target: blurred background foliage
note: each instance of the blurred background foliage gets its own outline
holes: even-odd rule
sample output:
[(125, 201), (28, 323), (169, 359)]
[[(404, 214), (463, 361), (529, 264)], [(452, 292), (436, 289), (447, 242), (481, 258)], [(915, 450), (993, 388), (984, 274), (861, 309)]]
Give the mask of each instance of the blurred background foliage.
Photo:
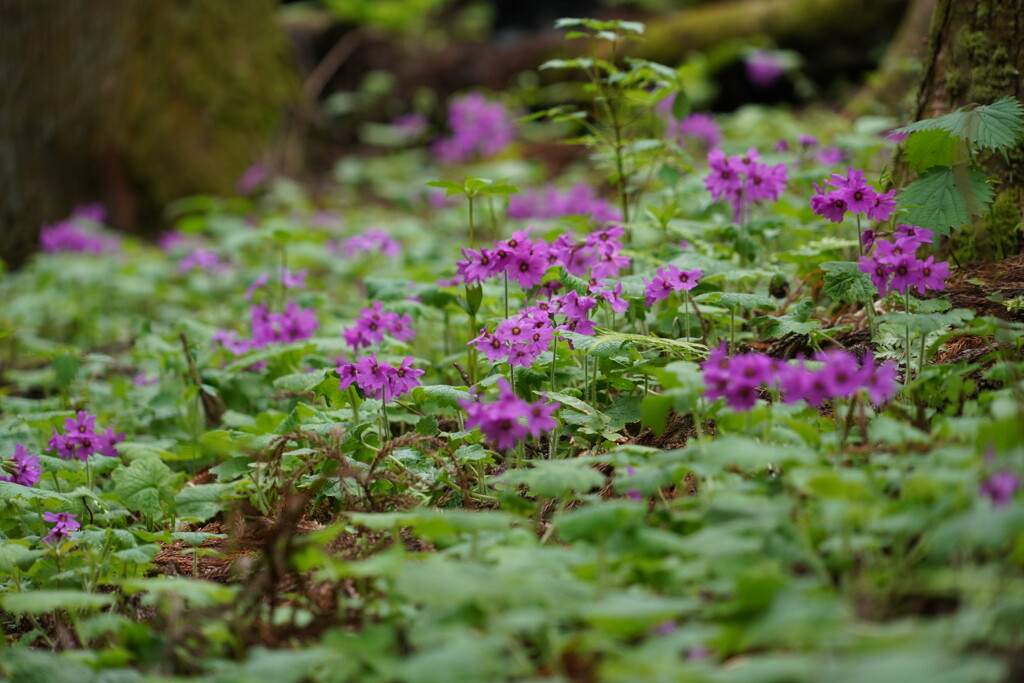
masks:
[[(527, 111), (572, 101), (574, 89), (563, 73), (537, 71), (538, 64), (574, 49), (552, 25), (561, 16), (596, 16), (644, 21), (647, 37), (632, 54), (674, 66), (685, 64), (695, 103), (713, 111), (732, 111), (746, 104), (818, 104), (856, 114), (886, 115), (905, 121), (966, 104), (969, 94), (1003, 86), (985, 75), (1005, 79), (1024, 58), (1024, 52), (1005, 47), (1005, 14), (1021, 10), (1021, 2), (924, 0), (638, 0), (615, 3), (587, 0), (242, 0), (229, 3), (177, 0), (96, 4), (85, 0), (4, 0), (0, 9), (0, 259), (16, 268), (36, 246), (39, 225), (61, 219), (78, 203), (100, 199), (108, 206), (115, 228), (149, 236), (163, 229), (161, 210), (173, 199), (197, 193), (229, 194), (246, 168), (256, 163), (309, 181), (329, 171), (340, 158), (366, 152), (381, 138), (376, 127), (406, 113), (421, 114), (435, 133), (443, 127), (447, 99), (470, 88), (489, 90)], [(929, 32), (962, 47), (948, 52), (962, 63), (943, 67), (958, 79), (953, 89), (932, 82), (931, 91), (960, 93), (965, 97), (914, 99), (939, 50), (927, 50)], [(744, 73), (744, 58), (754, 49), (770, 49), (792, 61), (792, 75), (767, 88), (752, 88)], [(977, 67), (989, 54), (1000, 59), (998, 73)], [(959, 40), (961, 30), (942, 25), (970, 20), (968, 40)]]

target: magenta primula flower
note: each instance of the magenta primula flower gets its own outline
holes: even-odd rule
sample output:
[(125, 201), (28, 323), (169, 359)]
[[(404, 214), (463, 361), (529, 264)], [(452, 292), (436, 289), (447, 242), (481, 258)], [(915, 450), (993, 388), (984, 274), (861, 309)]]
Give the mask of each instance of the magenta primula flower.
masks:
[(598, 196), (589, 185), (579, 184), (563, 192), (551, 185), (535, 190), (525, 190), (509, 197), (508, 216), (515, 219), (523, 219), (534, 218), (551, 219), (574, 215), (586, 216), (599, 225), (621, 223), (622, 219), (621, 213), (608, 201)]
[(704, 273), (701, 268), (689, 270), (681, 270), (674, 265), (669, 264), (665, 267), (657, 269), (655, 278), (651, 280), (644, 280), (646, 301), (648, 306), (659, 300), (666, 298), (674, 291), (688, 291), (696, 287)]
[(209, 273), (221, 273), (225, 272), (228, 266), (222, 261), (220, 256), (216, 252), (203, 248), (197, 248), (185, 256), (179, 263), (178, 269), (179, 273), (185, 273), (194, 270), (200, 270)]
[(464, 163), (477, 156), (486, 157), (495, 155), (511, 143), (515, 132), (510, 115), (502, 104), (488, 101), (480, 93), (472, 93), (463, 97), (452, 100), (449, 106), (448, 122), (451, 129), (451, 136), (436, 140), (432, 147), (434, 154), (445, 163)]
[(499, 378), (497, 383), (500, 391), (500, 398), (491, 404), (469, 399), (460, 401), (460, 405), (466, 410), (468, 417), (465, 424), (467, 428), (479, 427), (486, 438), (499, 450), (510, 449), (529, 435), (537, 437), (556, 428), (558, 423), (552, 417), (559, 404), (545, 405), (543, 400), (532, 404), (516, 396), (504, 378)]
[(368, 356), (357, 359), (355, 363), (343, 363), (337, 368), (340, 378), (339, 389), (343, 391), (355, 383), (366, 395), (382, 400), (386, 403), (407, 393), (421, 384), (416, 378), (425, 372), (411, 367), (414, 358), (406, 357), (398, 368), (377, 359), (376, 355), (371, 352)]
[(52, 436), (47, 444), (51, 451), (63, 459), (77, 458), (85, 462), (92, 454), (98, 454), (110, 457), (119, 457), (115, 448), (116, 444), (124, 440), (124, 434), (116, 434), (112, 428), (108, 428), (103, 434), (96, 431), (96, 417), (88, 414), (84, 411), (78, 411), (76, 418), (66, 418), (63, 428), (66, 433), (61, 434), (54, 427)]
[(58, 513), (44, 512), (43, 517), (44, 521), (54, 523), (49, 534), (42, 539), (45, 543), (57, 544), (64, 539), (68, 538), (72, 532), (79, 530), (81, 526), (74, 513)]
[(880, 194), (864, 181), (863, 172), (849, 167), (845, 176), (836, 173), (825, 179), (821, 185), (814, 184), (816, 193), (811, 200), (811, 207), (815, 214), (837, 223), (844, 219), (847, 212), (865, 214), (868, 218), (881, 222), (887, 220), (896, 209), (895, 190)]
[(1020, 484), (1020, 479), (1014, 474), (1006, 470), (1002, 470), (993, 474), (980, 485), (980, 493), (990, 499), (995, 507), (999, 507), (1011, 504)]
[(8, 473), (0, 477), (0, 481), (10, 482), (27, 487), (31, 487), (38, 483), (42, 474), (42, 470), (39, 457), (33, 455), (19, 442), (15, 447), (13, 457), (4, 460), (0, 472)]
[(782, 60), (774, 53), (762, 50), (756, 50), (748, 55), (745, 61), (745, 72), (751, 83), (760, 88), (765, 88), (770, 86), (786, 73), (786, 68)]
[(827, 351), (816, 358), (823, 363), (820, 369), (811, 371), (803, 361), (792, 366), (758, 353), (749, 353), (728, 357), (724, 345), (710, 353), (708, 360), (702, 366), (706, 390), (704, 395), (710, 400), (725, 398), (728, 405), (736, 410), (749, 410), (754, 406), (762, 387), (776, 386), (789, 404), (802, 400), (816, 406), (830, 399), (848, 398), (863, 390), (873, 403), (881, 403), (891, 398), (897, 388), (895, 364), (889, 363), (876, 368), (870, 355), (860, 362), (850, 353), (839, 350)]
[(742, 155), (728, 157), (719, 149), (712, 150), (707, 157), (711, 171), (704, 181), (706, 187), (716, 201), (724, 199), (733, 204), (733, 220), (737, 222), (745, 220), (748, 207), (766, 201), (776, 201), (785, 188), (788, 177), (788, 170), (784, 164), (769, 166), (760, 162), (760, 156), (756, 149), (752, 148)]
[(381, 343), (387, 333), (399, 341), (409, 342), (416, 334), (412, 326), (414, 320), (406, 313), (400, 314), (388, 311), (384, 311), (382, 302), (374, 301), (369, 308), (362, 309), (355, 325), (343, 331), (343, 336), (346, 341), (354, 350)]

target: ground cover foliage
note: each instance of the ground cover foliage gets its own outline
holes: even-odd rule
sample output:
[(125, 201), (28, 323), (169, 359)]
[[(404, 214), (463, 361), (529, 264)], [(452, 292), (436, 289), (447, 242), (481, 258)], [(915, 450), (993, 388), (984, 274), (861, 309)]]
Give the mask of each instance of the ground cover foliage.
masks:
[[(450, 127), (427, 146), (426, 122), (411, 116), (373, 131), (384, 152), (340, 162), (331, 187), (318, 193), (252, 168), (233, 197), (193, 196), (166, 208), (175, 230), (153, 246), (106, 233), (102, 207), (87, 207), (42, 234), (44, 253), (0, 282), (4, 381), (0, 395), (0, 615), (6, 639), (0, 670), (13, 680), (94, 680), (457, 681), (502, 680), (627, 681), (1018, 681), (1024, 670), (1024, 510), (1017, 478), (1024, 467), (1024, 261), (1013, 255), (996, 264), (948, 263), (938, 256), (942, 239), (987, 210), (993, 194), (977, 158), (1018, 145), (1024, 128), (1020, 104), (1010, 98), (894, 131), (899, 122), (749, 107), (723, 117), (699, 112), (714, 93), (697, 60), (677, 68), (616, 57), (644, 28), (633, 23), (564, 20), (570, 39), (593, 41), (596, 56), (545, 65), (584, 77), (571, 103), (523, 117), (516, 94), (472, 94), (454, 104)], [(536, 142), (568, 138), (587, 151), (563, 176), (548, 178)], [(906, 186), (887, 189), (886, 166), (900, 153), (919, 175)], [(784, 78), (791, 65), (760, 52), (751, 60), (757, 79)]]

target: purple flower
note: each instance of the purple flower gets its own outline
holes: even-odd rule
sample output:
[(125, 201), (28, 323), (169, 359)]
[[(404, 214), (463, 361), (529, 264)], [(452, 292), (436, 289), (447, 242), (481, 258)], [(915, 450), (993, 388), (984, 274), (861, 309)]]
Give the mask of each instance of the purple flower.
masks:
[(117, 236), (101, 230), (89, 215), (74, 216), (52, 225), (45, 225), (40, 228), (39, 241), (42, 250), (49, 253), (70, 252), (98, 254), (117, 252), (120, 248), (120, 240)]
[(674, 291), (688, 291), (696, 287), (701, 277), (703, 277), (703, 272), (700, 268), (682, 271), (670, 264), (657, 270), (655, 278), (651, 280), (644, 280), (646, 301), (648, 306), (659, 300), (666, 298)]
[(383, 310), (383, 304), (379, 301), (374, 301), (370, 308), (363, 308), (354, 326), (344, 330), (343, 336), (347, 343), (355, 350), (383, 342), (386, 333), (390, 333), (395, 339), (407, 342), (411, 340), (415, 335), (412, 325), (413, 321), (409, 314), (400, 314)]
[(61, 434), (54, 428), (52, 437), (48, 442), (48, 447), (63, 459), (71, 459), (76, 457), (82, 461), (86, 461), (93, 453), (117, 458), (118, 454), (114, 447), (118, 443), (124, 440), (124, 434), (115, 434), (112, 428), (108, 428), (105, 433), (98, 433), (96, 429), (96, 417), (80, 410), (75, 418), (67, 418), (63, 427), (66, 433)]
[(821, 369), (812, 371), (801, 361), (799, 365), (787, 365), (758, 353), (751, 353), (728, 357), (724, 346), (712, 351), (702, 368), (706, 388), (705, 395), (710, 401), (725, 397), (728, 405), (736, 410), (750, 410), (755, 404), (761, 386), (776, 385), (789, 403), (804, 400), (813, 405), (818, 405), (830, 399), (850, 397), (864, 389), (874, 403), (881, 403), (891, 398), (896, 389), (896, 373), (894, 364), (888, 363), (876, 368), (869, 355), (862, 364), (850, 353), (838, 350), (825, 352), (816, 358), (824, 363)]
[(43, 540), (48, 543), (57, 544), (62, 540), (68, 538), (72, 532), (79, 530), (81, 526), (74, 513), (58, 513), (44, 512), (43, 517), (44, 521), (53, 523), (49, 533)]
[(776, 82), (787, 70), (777, 55), (763, 50), (753, 51), (746, 59), (745, 64), (746, 74), (751, 83), (760, 88), (765, 88)]
[(183, 258), (179, 263), (178, 269), (179, 273), (185, 273), (194, 270), (200, 270), (212, 273), (221, 273), (226, 270), (227, 264), (221, 261), (220, 256), (215, 252), (202, 248), (194, 250)]
[(715, 149), (708, 154), (710, 173), (704, 180), (706, 188), (715, 200), (725, 199), (733, 205), (733, 220), (737, 222), (743, 220), (747, 209), (750, 205), (778, 199), (785, 187), (788, 177), (788, 172), (784, 163), (771, 166), (760, 163), (760, 156), (756, 149), (751, 148), (743, 155), (728, 157), (721, 150)]
[(42, 470), (38, 456), (31, 455), (25, 447), (20, 443), (15, 446), (14, 454), (10, 459), (4, 460), (0, 471), (8, 473), (0, 477), (0, 481), (7, 481), (27, 487), (33, 487), (41, 478)]
[(449, 125), (451, 129), (451, 136), (436, 140), (433, 145), (433, 151), (440, 160), (449, 163), (464, 163), (477, 156), (488, 157), (495, 155), (511, 143), (514, 137), (514, 128), (510, 117), (504, 106), (500, 103), (488, 102), (480, 93), (472, 93), (464, 97), (453, 100), (449, 107)]
[(557, 423), (551, 415), (558, 408), (557, 404), (545, 405), (543, 401), (532, 404), (518, 397), (512, 392), (508, 383), (504, 378), (499, 378), (498, 383), (500, 394), (499, 400), (491, 403), (485, 403), (473, 400), (460, 401), (460, 405), (466, 410), (468, 417), (465, 424), (467, 428), (479, 427), (486, 438), (500, 450), (513, 448), (518, 442), (523, 440), (529, 435), (538, 436), (557, 427)]
[(887, 220), (895, 210), (896, 204), (894, 199), (895, 191), (880, 194), (864, 181), (863, 173), (851, 167), (847, 170), (846, 176), (836, 173), (825, 179), (821, 185), (813, 184), (817, 194), (811, 200), (811, 206), (815, 214), (827, 218), (833, 222), (842, 222), (847, 211), (855, 214), (860, 213), (879, 222)]
[(343, 240), (339, 243), (328, 246), (333, 251), (338, 252), (342, 255), (351, 258), (366, 253), (378, 252), (390, 259), (395, 259), (399, 256), (401, 249), (400, 244), (388, 234), (379, 229), (371, 228), (361, 235), (353, 236)]
[(410, 391), (421, 384), (416, 378), (425, 372), (411, 367), (413, 360), (410, 356), (404, 359), (398, 368), (377, 359), (372, 351), (368, 356), (360, 358), (354, 363), (346, 363), (339, 366), (338, 371), (341, 378), (339, 390), (344, 390), (355, 383), (366, 395), (382, 400), (386, 403)]
[(597, 196), (590, 186), (583, 184), (578, 184), (567, 190), (561, 191), (553, 186), (549, 185), (537, 190), (525, 190), (509, 198), (508, 217), (518, 219), (540, 218), (551, 219), (575, 215), (586, 216), (599, 225), (621, 223), (622, 217), (618, 210), (608, 201)]
[(834, 166), (842, 163), (847, 158), (845, 153), (840, 147), (833, 147), (829, 148), (822, 148), (818, 151), (817, 156), (818, 161), (823, 164), (829, 166)]
[(934, 262), (934, 257), (930, 255), (927, 259), (919, 262), (919, 271), (920, 275), (917, 283), (917, 287), (920, 294), (924, 294), (926, 289), (941, 290), (945, 289), (945, 279), (950, 275), (949, 262)]
[(1002, 470), (993, 474), (985, 481), (980, 486), (980, 493), (985, 496), (991, 499), (994, 506), (998, 507), (1010, 504), (1013, 500), (1014, 496), (1020, 485), (1020, 479), (1014, 474), (1006, 470)]
[(236, 190), (239, 195), (250, 195), (268, 180), (269, 176), (269, 171), (266, 165), (257, 163), (250, 166), (246, 169), (240, 177), (236, 186)]
[(418, 137), (426, 131), (427, 127), (427, 120), (422, 114), (416, 113), (410, 113), (405, 115), (397, 117), (391, 120), (390, 124), (395, 130), (399, 136), (406, 140)]

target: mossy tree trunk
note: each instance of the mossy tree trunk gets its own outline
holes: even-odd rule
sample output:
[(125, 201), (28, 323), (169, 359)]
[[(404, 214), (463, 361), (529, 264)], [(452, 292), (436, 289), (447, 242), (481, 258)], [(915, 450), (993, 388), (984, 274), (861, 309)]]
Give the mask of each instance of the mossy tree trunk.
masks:
[[(1010, 94), (1024, 102), (1024, 0), (939, 0), (932, 21), (928, 54), (912, 120), (931, 118), (970, 104), (990, 104)], [(1007, 159), (995, 154), (986, 155), (981, 161), (985, 171), (997, 182), (997, 195), (991, 211), (964, 233), (968, 239), (958, 237), (952, 245), (959, 260), (988, 260), (1021, 252), (1021, 219), (1024, 208), (1024, 143), (1009, 151)], [(896, 166), (897, 178), (906, 173), (905, 167)]]
[(205, 0), (128, 0), (98, 3), (93, 0), (3, 0), (0, 4), (0, 259), (15, 267), (35, 248), (40, 224), (65, 218), (76, 203), (101, 200), (108, 204), (116, 227), (142, 234), (159, 230), (159, 211), (172, 199), (196, 192), (230, 193), (239, 175), (264, 152), (284, 111), (298, 96), (298, 75), (287, 39), (277, 21), (275, 0), (237, 0), (228, 3)]

